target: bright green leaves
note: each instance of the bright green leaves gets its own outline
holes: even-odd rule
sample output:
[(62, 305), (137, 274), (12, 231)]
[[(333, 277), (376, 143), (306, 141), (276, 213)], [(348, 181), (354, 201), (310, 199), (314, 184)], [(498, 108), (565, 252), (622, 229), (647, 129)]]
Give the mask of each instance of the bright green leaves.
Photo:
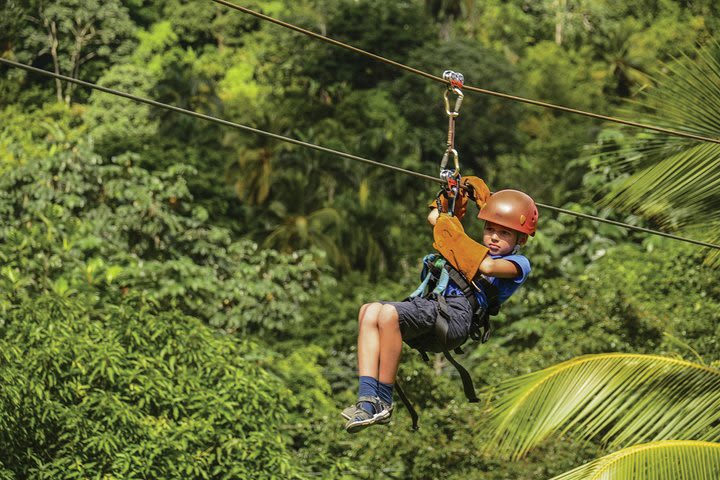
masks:
[(51, 478), (95, 477), (124, 478), (181, 478), (189, 471), (194, 478), (256, 478), (274, 475), (280, 468), (293, 478), (296, 467), (278, 431), (286, 417), (288, 405), (284, 390), (272, 376), (244, 357), (262, 358), (261, 352), (226, 335), (220, 335), (197, 320), (173, 311), (162, 311), (136, 298), (114, 305), (88, 310), (81, 300), (64, 300), (42, 293), (31, 301), (21, 303), (7, 319), (0, 342), (0, 439), (3, 445), (3, 454), (18, 477)]
[(686, 441), (660, 441), (630, 447), (605, 456), (564, 474), (555, 477), (551, 480), (622, 480), (630, 478), (637, 480), (714, 480), (720, 471), (720, 444), (708, 442)]
[(134, 157), (126, 155), (117, 158), (114, 163), (105, 164), (81, 141), (71, 150), (41, 159), (29, 159), (0, 180), (0, 189), (7, 193), (0, 198), (3, 226), (0, 230), (0, 255), (4, 262), (2, 281), (14, 295), (31, 297), (49, 289), (64, 297), (85, 291), (97, 300), (114, 302), (121, 295), (140, 293), (168, 308), (174, 308), (228, 330), (248, 332), (288, 330), (289, 325), (300, 320), (300, 307), (311, 298), (320, 272), (314, 255), (302, 252), (285, 255), (260, 249), (250, 241), (234, 241), (227, 230), (209, 225), (204, 209), (194, 206), (184, 178), (195, 173), (190, 167), (176, 166), (155, 175), (133, 165)]
[[(610, 167), (615, 174), (626, 174), (616, 180), (604, 199), (604, 203), (651, 219), (668, 230), (676, 230), (697, 236), (702, 240), (717, 243), (720, 238), (717, 233), (720, 220), (718, 213), (717, 186), (720, 181), (717, 166), (720, 156), (719, 145), (656, 135), (642, 134), (629, 141), (620, 137), (614, 148), (606, 148), (601, 157), (605, 162), (600, 168)], [(695, 53), (696, 59), (685, 57), (667, 66), (656, 87), (647, 92), (642, 106), (650, 110), (650, 114), (644, 113), (655, 124), (714, 138), (718, 137), (720, 95), (717, 88), (719, 80), (720, 50), (717, 46), (710, 46)], [(707, 261), (717, 266), (720, 258), (714, 251)]]
[(519, 458), (553, 433), (576, 433), (585, 438), (598, 438), (615, 446), (631, 445), (645, 440), (676, 439), (719, 440), (720, 436), (720, 371), (690, 362), (665, 357), (630, 354), (600, 354), (579, 357), (543, 370), (505, 381), (493, 392), (499, 398), (494, 403), (492, 418), (497, 430), (493, 443), (500, 450)]

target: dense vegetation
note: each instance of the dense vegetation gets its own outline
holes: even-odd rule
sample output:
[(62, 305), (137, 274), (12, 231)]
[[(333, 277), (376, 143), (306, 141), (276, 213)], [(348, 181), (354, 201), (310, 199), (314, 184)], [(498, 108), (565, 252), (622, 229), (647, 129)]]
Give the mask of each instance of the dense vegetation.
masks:
[[(438, 358), (428, 366), (407, 350), (399, 375), (422, 415), (420, 432), (411, 432), (407, 413), (399, 407), (392, 428), (376, 427), (351, 438), (343, 431), (339, 410), (355, 399), (355, 315), (360, 304), (375, 299), (400, 299), (416, 286), (418, 260), (432, 247), (424, 209), (438, 187), (418, 180), (0, 66), (0, 464), (0, 478), (548, 478), (613, 451), (606, 440), (554, 434), (522, 459), (510, 461), (493, 450), (492, 403), (467, 404), (453, 369)], [(0, 4), (0, 56), (263, 129), (433, 175), (443, 153), (446, 127), (441, 86), (205, 1), (6, 0)], [(664, 83), (684, 75), (697, 80), (674, 84), (683, 91), (702, 85), (692, 66), (719, 57), (720, 9), (715, 1), (633, 0), (464, 1), (275, 0), (243, 2), (247, 6), (435, 74), (449, 68), (463, 72), (469, 84), (607, 114), (663, 119)], [(540, 231), (526, 249), (533, 264), (532, 280), (503, 308), (490, 343), (469, 348), (463, 360), (479, 385), (491, 386), (581, 355), (608, 352), (656, 354), (688, 359), (716, 370), (720, 365), (720, 277), (701, 248), (541, 211)], [(718, 211), (711, 181), (702, 181), (704, 196), (688, 187), (639, 208), (627, 199), (643, 196), (633, 191), (614, 204), (615, 187), (648, 166), (641, 147), (657, 140), (646, 133), (488, 96), (468, 93), (458, 123), (457, 144), (463, 171), (485, 177), (492, 189), (518, 188), (542, 202), (650, 227), (689, 228), (693, 236), (718, 237), (690, 220)], [(718, 138), (717, 122), (687, 128)], [(715, 150), (701, 152), (708, 172), (719, 156)], [(681, 114), (663, 123), (675, 127)]]

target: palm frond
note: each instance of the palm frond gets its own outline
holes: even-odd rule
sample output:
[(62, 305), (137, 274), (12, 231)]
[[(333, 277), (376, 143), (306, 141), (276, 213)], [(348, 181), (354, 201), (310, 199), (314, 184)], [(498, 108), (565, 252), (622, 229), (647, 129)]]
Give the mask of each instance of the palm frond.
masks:
[[(608, 202), (614, 206), (650, 217), (662, 224), (680, 218), (682, 226), (696, 224), (698, 217), (705, 222), (720, 219), (720, 212), (711, 200), (717, 194), (720, 183), (720, 144), (699, 144), (679, 153), (667, 157), (629, 177), (616, 188)], [(679, 211), (686, 212), (681, 217), (677, 216)]]
[(551, 435), (557, 433), (573, 433), (587, 439), (596, 438), (616, 448), (641, 442), (668, 439), (720, 440), (720, 370), (680, 359), (650, 355), (610, 353), (578, 357), (551, 367), (503, 382), (496, 388), (490, 419), (495, 429), (493, 448), (517, 459)]
[(610, 454), (555, 477), (551, 480), (714, 480), (720, 478), (720, 443), (689, 441), (666, 440), (633, 446)]
[[(603, 157), (611, 167), (620, 172), (630, 171), (631, 175), (618, 183), (604, 199), (602, 204), (642, 215), (668, 229), (686, 232), (693, 230), (705, 241), (718, 242), (720, 234), (706, 227), (710, 223), (720, 221), (720, 145), (695, 141), (666, 135), (642, 133), (631, 146), (612, 152), (605, 152)], [(715, 44), (698, 51), (695, 59), (684, 57), (665, 67), (668, 72), (661, 75), (656, 88), (648, 90), (638, 110), (652, 110), (642, 120), (665, 127), (714, 138), (720, 138), (720, 45)], [(708, 258), (709, 264), (720, 265), (720, 252), (713, 252)]]

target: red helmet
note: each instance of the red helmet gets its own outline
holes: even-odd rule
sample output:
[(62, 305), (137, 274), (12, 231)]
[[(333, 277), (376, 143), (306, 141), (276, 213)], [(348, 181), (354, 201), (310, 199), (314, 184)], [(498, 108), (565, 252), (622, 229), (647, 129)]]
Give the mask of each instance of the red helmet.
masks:
[(536, 230), (539, 215), (535, 203), (531, 197), (524, 193), (516, 190), (501, 190), (491, 195), (485, 205), (480, 211), (477, 218), (497, 224), (525, 234), (534, 235)]

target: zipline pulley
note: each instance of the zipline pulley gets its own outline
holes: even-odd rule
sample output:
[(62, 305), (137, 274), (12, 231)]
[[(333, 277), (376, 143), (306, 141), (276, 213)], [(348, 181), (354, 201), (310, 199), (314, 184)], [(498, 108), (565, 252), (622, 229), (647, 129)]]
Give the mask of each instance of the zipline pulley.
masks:
[[(440, 166), (440, 177), (444, 184), (443, 188), (438, 195), (437, 202), (439, 211), (443, 211), (440, 200), (440, 196), (443, 195), (448, 199), (448, 213), (452, 215), (456, 198), (459, 193), (459, 182), (460, 176), (459, 155), (454, 145), (455, 137), (455, 124), (464, 96), (462, 91), (462, 87), (464, 82), (464, 77), (461, 73), (450, 70), (446, 70), (443, 74), (443, 78), (450, 83), (444, 93), (444, 98), (445, 110), (448, 117), (448, 130), (446, 150), (443, 155)], [(447, 164), (452, 154), (454, 165), (454, 170), (447, 169)], [(455, 94), (455, 100), (454, 105), (451, 109), (451, 94)]]

